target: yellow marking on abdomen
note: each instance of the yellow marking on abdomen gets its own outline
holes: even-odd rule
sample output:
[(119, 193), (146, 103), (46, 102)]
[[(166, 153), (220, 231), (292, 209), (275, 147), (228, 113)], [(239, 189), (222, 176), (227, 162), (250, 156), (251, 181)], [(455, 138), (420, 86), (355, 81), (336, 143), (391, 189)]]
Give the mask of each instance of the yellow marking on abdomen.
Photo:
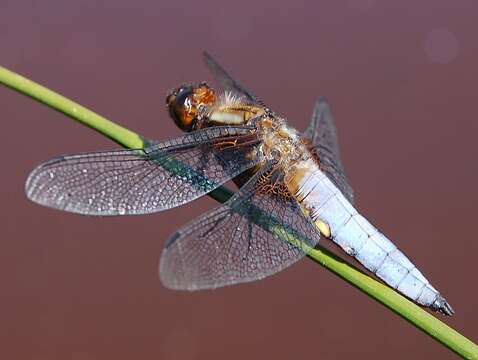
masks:
[[(303, 212), (306, 216), (310, 216), (310, 210), (304, 202), (305, 197), (309, 194), (304, 193), (303, 195), (301, 192), (301, 188), (306, 180), (307, 181), (306, 177), (310, 176), (313, 171), (313, 167), (315, 164), (309, 160), (297, 165), (288, 170), (284, 180), (287, 187), (290, 193), (294, 195), (301, 206)], [(314, 224), (323, 236), (329, 238), (331, 237), (331, 230), (329, 225), (325, 222), (319, 219), (314, 221)]]
[(331, 231), (329, 225), (323, 221), (319, 219), (317, 219), (314, 223), (315, 225), (319, 230), (321, 234), (327, 238), (330, 238), (331, 236)]
[(300, 166), (294, 166), (290, 169), (287, 172), (284, 179), (286, 185), (290, 193), (296, 196), (299, 191), (302, 181), (304, 177), (309, 171), (307, 168), (299, 165)]

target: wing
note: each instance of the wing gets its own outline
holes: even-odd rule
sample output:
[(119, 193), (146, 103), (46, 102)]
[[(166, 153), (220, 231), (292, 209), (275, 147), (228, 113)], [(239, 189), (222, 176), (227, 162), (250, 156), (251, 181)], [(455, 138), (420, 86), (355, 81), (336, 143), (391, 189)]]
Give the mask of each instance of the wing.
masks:
[(315, 106), (310, 124), (303, 134), (303, 137), (312, 140), (312, 146), (311, 150), (319, 159), (321, 164), (321, 168), (341, 191), (352, 205), (354, 200), (353, 190), (349, 184), (341, 161), (336, 126), (328, 103), (324, 98), (320, 98), (317, 102)]
[(170, 289), (193, 290), (213, 288), (261, 279), (277, 272), (291, 265), (303, 257), (308, 248), (315, 246), (319, 240), (320, 235), (308, 218), (303, 215), (299, 205), (286, 189), (277, 179), (277, 174), (268, 163), (257, 173), (226, 203), (194, 220), (171, 236), (162, 253), (160, 264), (160, 276), (163, 284)]
[(90, 215), (113, 215), (153, 213), (180, 205), (195, 199), (213, 190), (230, 179), (258, 163), (259, 159), (251, 155), (258, 142), (253, 129), (244, 127), (210, 127), (164, 142), (153, 145), (142, 150), (125, 150), (90, 153), (57, 157), (42, 164), (32, 171), (26, 182), (26, 193), (29, 199), (42, 205), (71, 212)]
[(262, 101), (261, 101), (255, 96), (232, 78), (217, 62), (209, 53), (203, 52), (204, 61), (207, 66), (220, 86), (224, 89), (241, 95), (251, 102), (263, 105)]

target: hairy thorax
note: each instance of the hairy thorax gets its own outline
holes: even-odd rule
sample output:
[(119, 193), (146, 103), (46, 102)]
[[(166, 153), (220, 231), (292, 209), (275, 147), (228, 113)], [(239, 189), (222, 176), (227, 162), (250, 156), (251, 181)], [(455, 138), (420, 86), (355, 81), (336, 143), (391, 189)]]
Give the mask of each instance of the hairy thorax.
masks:
[(260, 149), (266, 159), (275, 160), (278, 166), (286, 170), (296, 163), (308, 158), (308, 151), (305, 146), (298, 133), (294, 128), (288, 126), (283, 119), (276, 117), (272, 118), (268, 117), (264, 117), (258, 121), (257, 126), (260, 132), (259, 135), (262, 141)]
[[(301, 138), (297, 130), (289, 126), (286, 120), (259, 105), (253, 105), (241, 98), (226, 92), (218, 97), (215, 102), (209, 105), (204, 113), (204, 119), (208, 119), (203, 124), (199, 123), (200, 126), (237, 125), (248, 125), (255, 130), (261, 145), (245, 156), (259, 157), (261, 162), (274, 161), (276, 170), (283, 175), (285, 184), (292, 195), (297, 195), (304, 177), (317, 166), (317, 159), (310, 153), (306, 139)], [(259, 168), (255, 167), (244, 175), (238, 177), (236, 183), (241, 185)]]

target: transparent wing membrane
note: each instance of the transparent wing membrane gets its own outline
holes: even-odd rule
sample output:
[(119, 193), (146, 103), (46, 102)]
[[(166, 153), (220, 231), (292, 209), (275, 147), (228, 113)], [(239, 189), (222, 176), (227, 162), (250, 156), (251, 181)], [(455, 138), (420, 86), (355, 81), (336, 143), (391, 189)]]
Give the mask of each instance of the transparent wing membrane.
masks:
[(203, 129), (171, 140), (151, 145), (143, 150), (124, 150), (90, 153), (57, 157), (39, 166), (31, 172), (26, 183), (26, 193), (29, 199), (42, 205), (81, 214), (94, 215), (129, 215), (151, 213), (174, 207), (191, 201), (213, 190), (230, 179), (258, 163), (259, 159), (250, 156), (257, 140), (251, 129), (242, 127), (217, 127)]
[(315, 154), (320, 159), (321, 168), (338, 188), (342, 191), (345, 197), (353, 204), (354, 198), (352, 187), (349, 184), (341, 161), (336, 126), (328, 103), (324, 98), (320, 98), (315, 105), (310, 123), (308, 127), (303, 134), (303, 137), (312, 140), (311, 152)]
[(204, 61), (207, 66), (220, 86), (225, 90), (233, 92), (243, 96), (252, 103), (263, 104), (258, 98), (231, 77), (213, 57), (207, 52), (203, 52)]
[(273, 274), (291, 265), (303, 257), (307, 248), (315, 246), (319, 240), (319, 233), (302, 213), (300, 208), (295, 200), (280, 183), (273, 179), (277, 175), (269, 165), (264, 167), (225, 204), (199, 217), (178, 231), (168, 240), (162, 255), (160, 265), (160, 274), (163, 284), (169, 288), (191, 290), (213, 288), (257, 280)]

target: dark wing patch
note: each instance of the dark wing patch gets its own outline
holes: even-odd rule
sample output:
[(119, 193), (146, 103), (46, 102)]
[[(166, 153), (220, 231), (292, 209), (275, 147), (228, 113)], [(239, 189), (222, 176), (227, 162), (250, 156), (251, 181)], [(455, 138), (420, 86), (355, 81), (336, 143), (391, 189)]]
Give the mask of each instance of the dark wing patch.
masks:
[(258, 141), (251, 129), (243, 127), (218, 127), (202, 129), (174, 139), (152, 145), (142, 150), (123, 150), (62, 156), (50, 160), (42, 164), (32, 171), (26, 182), (26, 193), (29, 199), (42, 205), (75, 213), (91, 215), (131, 215), (157, 212), (189, 202), (215, 189), (230, 179), (257, 164), (259, 159), (250, 155)]
[(169, 288), (187, 290), (209, 289), (261, 279), (277, 272), (289, 266), (305, 256), (307, 249), (316, 245), (321, 235), (303, 214), (298, 204), (284, 186), (270, 179), (276, 175), (270, 165), (266, 165), (257, 173), (226, 203), (194, 220), (171, 236), (166, 245), (160, 261), (160, 276), (164, 285)]
[(353, 190), (349, 184), (341, 160), (337, 132), (334, 120), (328, 103), (325, 98), (320, 98), (316, 103), (310, 123), (304, 132), (303, 137), (311, 140), (312, 144), (311, 148), (311, 152), (319, 158), (321, 168), (329, 178), (342, 192), (352, 205), (354, 200)]

